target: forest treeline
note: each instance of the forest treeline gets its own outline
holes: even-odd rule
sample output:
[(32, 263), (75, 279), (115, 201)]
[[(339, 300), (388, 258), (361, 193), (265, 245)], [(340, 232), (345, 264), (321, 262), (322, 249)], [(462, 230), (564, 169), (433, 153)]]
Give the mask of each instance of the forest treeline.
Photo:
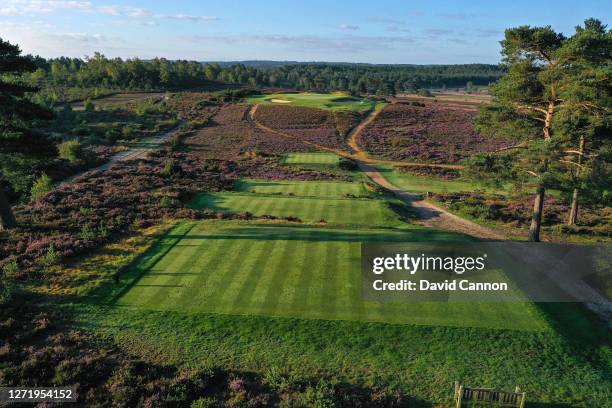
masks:
[(25, 75), (28, 82), (42, 89), (45, 97), (52, 100), (62, 99), (66, 88), (92, 89), (97, 88), (102, 94), (104, 90), (173, 90), (205, 86), (212, 81), (256, 87), (277, 87), (304, 90), (322, 91), (341, 90), (361, 94), (391, 95), (398, 92), (411, 92), (422, 88), (445, 87), (462, 87), (468, 84), (485, 86), (499, 79), (503, 73), (503, 69), (496, 65), (476, 64), (452, 65), (378, 65), (362, 64), (304, 63), (262, 68), (238, 64), (225, 66), (215, 63), (204, 63), (180, 60), (175, 61), (159, 58), (151, 60), (108, 58), (96, 52), (93, 57), (84, 59), (63, 57), (54, 59), (45, 59), (41, 57), (30, 57), (38, 69)]

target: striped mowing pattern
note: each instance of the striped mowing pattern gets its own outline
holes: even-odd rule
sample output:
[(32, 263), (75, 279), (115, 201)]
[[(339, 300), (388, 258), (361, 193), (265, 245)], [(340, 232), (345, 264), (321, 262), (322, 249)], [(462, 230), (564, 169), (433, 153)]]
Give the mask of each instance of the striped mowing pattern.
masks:
[(267, 194), (278, 194), (291, 195), (303, 197), (322, 197), (345, 198), (350, 195), (360, 197), (370, 196), (370, 192), (366, 190), (362, 182), (348, 183), (350, 182), (339, 182), (327, 181), (323, 182), (315, 181), (309, 182), (297, 181), (269, 181), (245, 180), (238, 183), (236, 187), (237, 191), (248, 193)]
[[(407, 241), (421, 238), (418, 228), (413, 230), (322, 228), (241, 222), (204, 221), (195, 223), (185, 236), (173, 236), (172, 232), (165, 239), (177, 241), (164, 256), (144, 270), (134, 265), (134, 283), (130, 290), (117, 301), (118, 305), (156, 310), (234, 314), (250, 314), (287, 317), (374, 321), (380, 322), (541, 330), (545, 327), (544, 322), (531, 312), (528, 304), (488, 303), (378, 303), (361, 301), (360, 241)], [(452, 235), (438, 232), (428, 238), (435, 240), (452, 240)]]
[(384, 201), (380, 200), (342, 198), (344, 199), (291, 196), (263, 196), (256, 194), (234, 193), (207, 193), (196, 196), (192, 203), (193, 208), (208, 208), (220, 211), (243, 213), (247, 212), (257, 215), (271, 215), (279, 217), (297, 217), (304, 222), (316, 222), (322, 219), (329, 223), (359, 225), (384, 226), (392, 226), (397, 225), (402, 221), (389, 209)]
[(337, 165), (339, 161), (340, 157), (332, 153), (288, 153), (284, 158), (283, 162), (289, 164), (322, 164)]

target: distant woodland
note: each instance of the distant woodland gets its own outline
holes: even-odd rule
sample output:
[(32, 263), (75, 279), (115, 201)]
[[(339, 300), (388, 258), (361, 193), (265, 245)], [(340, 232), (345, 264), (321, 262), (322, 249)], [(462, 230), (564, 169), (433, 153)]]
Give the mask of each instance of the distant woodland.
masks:
[(80, 98), (86, 89), (93, 96), (114, 90), (173, 90), (205, 86), (212, 81), (254, 87), (275, 87), (306, 91), (321, 91), (340, 90), (354, 93), (387, 96), (400, 92), (413, 92), (424, 88), (444, 87), (485, 86), (499, 79), (503, 74), (503, 69), (495, 65), (477, 64), (451, 65), (377, 65), (363, 64), (299, 63), (261, 68), (252, 63), (227, 66), (216, 63), (202, 63), (194, 61), (171, 61), (163, 58), (151, 60), (108, 58), (97, 52), (93, 57), (84, 59), (70, 58), (45, 59), (40, 57), (30, 57), (37, 69), (27, 75), (27, 81), (43, 90), (38, 96), (54, 101)]

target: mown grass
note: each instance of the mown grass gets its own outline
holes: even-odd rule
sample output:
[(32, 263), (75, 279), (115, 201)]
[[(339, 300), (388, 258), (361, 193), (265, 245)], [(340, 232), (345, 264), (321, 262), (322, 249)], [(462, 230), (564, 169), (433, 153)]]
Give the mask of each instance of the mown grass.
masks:
[(266, 373), (279, 371), (300, 378), (324, 378), (364, 385), (373, 389), (385, 388), (404, 392), (413, 398), (412, 407), (451, 402), (453, 381), (509, 389), (517, 385), (527, 392), (529, 406), (550, 407), (576, 406), (589, 407), (610, 405), (610, 363), (612, 356), (608, 334), (583, 308), (572, 304), (488, 303), (381, 303), (360, 301), (359, 242), (460, 241), (467, 237), (422, 227), (411, 226), (375, 216), (371, 209), (381, 204), (387, 212), (384, 196), (371, 199), (346, 199), (334, 197), (360, 187), (360, 183), (333, 183), (325, 188), (322, 182), (266, 182), (246, 180), (236, 186), (241, 192), (198, 196), (194, 205), (219, 204), (219, 199), (236, 201), (231, 206), (225, 201), (222, 206), (237, 211), (275, 212), (317, 220), (323, 218), (346, 224), (352, 213), (360, 213), (358, 224), (348, 227), (337, 224), (309, 225), (276, 221), (184, 221), (175, 227), (122, 272), (122, 285), (107, 284), (72, 307), (81, 325), (116, 339), (124, 348), (148, 360), (190, 367), (219, 367)]
[(351, 96), (342, 92), (326, 93), (313, 93), (305, 92), (303, 93), (284, 93), (261, 95), (248, 98), (247, 101), (250, 104), (266, 104), (309, 107), (321, 109), (366, 111), (374, 108), (375, 102), (360, 98)]
[(268, 195), (282, 195), (308, 197), (333, 198), (360, 197), (372, 197), (372, 193), (365, 186), (363, 182), (343, 182), (325, 181), (321, 182), (283, 181), (242, 180), (236, 184), (235, 190), (247, 193), (254, 193)]
[(435, 177), (422, 176), (409, 173), (405, 173), (395, 170), (392, 166), (386, 165), (378, 165), (377, 168), (388, 181), (405, 191), (414, 192), (424, 192), (437, 193), (448, 192), (471, 191), (481, 190), (491, 193), (506, 194), (507, 190), (503, 188), (498, 189), (482, 185), (475, 182), (461, 179), (452, 179), (448, 180)]
[(332, 153), (290, 153), (282, 156), (281, 155), (280, 162), (287, 165), (305, 169), (310, 169), (322, 172), (351, 177), (353, 179), (364, 179), (363, 174), (358, 171), (353, 171), (339, 168), (340, 156)]
[[(164, 239), (174, 244), (157, 246), (157, 250), (165, 253), (161, 257), (153, 250), (151, 257), (159, 260), (148, 269), (136, 264), (134, 273), (126, 275), (127, 280), (135, 279), (127, 292), (118, 299), (117, 306), (178, 311), (260, 315), (436, 325), (511, 328), (519, 330), (544, 330), (547, 326), (534, 312), (527, 303), (493, 304), (428, 302), (424, 303), (382, 303), (361, 301), (360, 241), (390, 242), (462, 240), (462, 237), (421, 228), (399, 229), (365, 229), (358, 231), (342, 228), (328, 228), (265, 223), (208, 221), (190, 224), (187, 234), (170, 233)], [(138, 275), (145, 268), (146, 274)]]
[(337, 224), (358, 226), (362, 225), (397, 226), (401, 221), (397, 215), (390, 209), (385, 201), (379, 200), (352, 198), (333, 198), (286, 196), (265, 196), (256, 194), (234, 193), (204, 193), (196, 196), (190, 205), (195, 208), (207, 208), (219, 211), (238, 213), (248, 212), (254, 215), (271, 215), (279, 217), (296, 217), (305, 222), (323, 222)]
[(340, 158), (338, 155), (331, 153), (290, 153), (283, 156), (282, 162), (286, 164), (311, 165), (317, 164), (332, 165), (338, 165)]
[[(471, 309), (485, 319), (496, 313), (488, 305), (460, 304), (455, 312), (443, 303), (430, 308), (414, 304), (401, 304), (382, 317), (394, 315), (403, 320), (424, 319), (424, 324), (396, 324), (359, 320), (329, 320), (329, 311), (318, 309), (325, 315), (308, 318), (299, 311), (300, 318), (289, 317), (286, 309), (279, 306), (274, 315), (234, 311), (191, 312), (172, 306), (177, 297), (158, 298), (164, 304), (139, 307), (125, 303), (130, 299), (138, 301), (149, 294), (141, 291), (176, 290), (168, 286), (145, 286), (143, 278), (150, 273), (161, 275), (162, 262), (169, 262), (177, 253), (171, 252), (194, 232), (183, 226), (182, 230), (171, 233), (130, 269), (124, 279), (138, 279), (125, 295), (124, 287), (114, 291), (114, 296), (104, 296), (105, 304), (76, 304), (73, 311), (79, 314), (80, 324), (115, 339), (126, 349), (144, 358), (162, 363), (174, 363), (188, 367), (218, 367), (263, 372), (280, 372), (295, 378), (317, 377), (362, 384), (368, 387), (400, 390), (414, 398), (416, 406), (429, 406), (433, 403), (450, 403), (453, 381), (512, 389), (517, 384), (527, 391), (529, 406), (553, 407), (574, 406), (591, 407), (608, 405), (610, 384), (610, 347), (604, 331), (596, 328), (586, 312), (572, 304), (558, 304), (535, 306), (523, 305), (533, 320), (548, 324), (543, 330), (520, 330), (506, 326), (514, 321), (511, 316), (498, 316), (503, 328), (469, 327), (460, 318)], [(228, 249), (228, 260), (216, 257), (210, 259), (215, 266), (201, 264), (200, 279), (217, 280), (220, 273), (244, 275), (254, 269), (248, 265), (243, 266)], [(214, 294), (212, 300), (201, 294), (182, 302), (218, 308), (219, 297)], [(220, 301), (233, 307), (236, 299), (230, 296), (241, 292), (233, 278)], [(314, 277), (306, 287), (290, 298), (305, 294), (318, 302), (324, 298), (312, 296), (320, 290)], [(427, 319), (435, 311), (446, 322), (439, 326), (430, 324)], [(196, 248), (185, 246), (180, 250), (191, 250), (205, 255), (207, 242)], [(173, 278), (181, 280), (189, 277), (184, 266)], [(340, 290), (340, 294), (348, 291), (339, 278), (332, 281)], [(250, 225), (246, 222), (233, 222), (229, 230)], [(213, 291), (209, 284), (199, 287), (208, 294)], [(334, 313), (338, 313), (340, 302), (332, 300)], [(279, 275), (279, 271), (267, 266), (268, 274)], [(452, 326), (452, 316), (456, 316), (461, 327)], [(268, 283), (260, 274), (256, 274), (256, 282)], [(370, 306), (358, 303), (354, 306), (363, 310)], [(261, 291), (260, 284), (255, 284), (253, 294)], [(507, 304), (499, 304), (500, 312)], [(273, 295), (269, 301), (278, 302)], [(527, 316), (518, 316), (524, 322)], [(160, 254), (157, 259), (150, 254)]]

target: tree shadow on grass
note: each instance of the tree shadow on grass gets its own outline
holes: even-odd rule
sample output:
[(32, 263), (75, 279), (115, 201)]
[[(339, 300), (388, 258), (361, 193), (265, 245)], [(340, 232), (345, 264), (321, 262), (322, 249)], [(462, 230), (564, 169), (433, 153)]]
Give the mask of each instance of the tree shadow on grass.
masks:
[(111, 305), (116, 303), (123, 295), (136, 286), (143, 276), (152, 269), (184, 238), (188, 235), (195, 225), (194, 223), (178, 225), (167, 233), (162, 236), (154, 245), (135, 259), (129, 264), (122, 268), (118, 271), (120, 283), (118, 284), (109, 282), (92, 291), (83, 301), (84, 303), (105, 304)]
[[(387, 233), (360, 231), (353, 232), (346, 230), (338, 231), (314, 228), (310, 226), (285, 228), (285, 226), (259, 226), (234, 228), (225, 233), (217, 233), (209, 235), (189, 235), (188, 239), (203, 240), (224, 240), (228, 239), (247, 240), (277, 240), (323, 242), (365, 242), (369, 241), (382, 242), (448, 242), (450, 237), (461, 241), (465, 241), (464, 237), (448, 234), (443, 234), (436, 230), (425, 229), (392, 232)], [(183, 235), (168, 235), (168, 239), (180, 239)]]

